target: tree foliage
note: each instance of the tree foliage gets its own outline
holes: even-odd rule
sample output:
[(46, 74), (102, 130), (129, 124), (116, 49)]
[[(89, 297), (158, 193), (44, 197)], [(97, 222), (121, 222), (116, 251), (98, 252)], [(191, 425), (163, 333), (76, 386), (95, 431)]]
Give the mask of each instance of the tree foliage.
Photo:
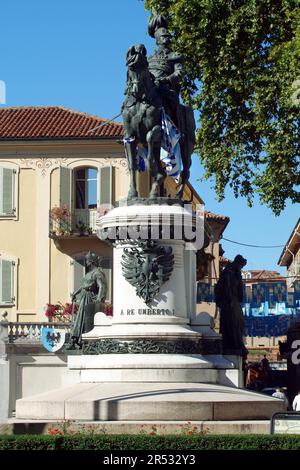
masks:
[(174, 33), (174, 48), (184, 56), (186, 67), (186, 75), (183, 90), (185, 100), (190, 101), (199, 113), (199, 127), (197, 131), (197, 151), (205, 169), (205, 178), (215, 177), (216, 192), (220, 200), (224, 197), (224, 192), (227, 185), (231, 187), (236, 197), (245, 196), (250, 206), (255, 194), (259, 195), (260, 201), (268, 206), (278, 215), (285, 206), (287, 199), (300, 203), (299, 183), (300, 141), (299, 123), (300, 109), (300, 83), (295, 80), (300, 79), (300, 0), (145, 0), (146, 8), (154, 8), (161, 13), (168, 13), (170, 17), (170, 28)]

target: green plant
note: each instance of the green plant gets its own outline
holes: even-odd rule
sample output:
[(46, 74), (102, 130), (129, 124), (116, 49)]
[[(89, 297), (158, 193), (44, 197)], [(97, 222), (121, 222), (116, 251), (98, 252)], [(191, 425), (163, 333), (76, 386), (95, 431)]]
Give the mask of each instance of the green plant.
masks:
[(69, 208), (66, 204), (60, 207), (56, 206), (50, 210), (50, 220), (51, 224), (50, 233), (52, 236), (59, 235), (71, 235), (70, 219), (71, 213)]
[(187, 436), (185, 435), (150, 435), (146, 434), (132, 435), (94, 434), (89, 434), (66, 434), (49, 436), (25, 435), (0, 435), (0, 450), (154, 450), (160, 451), (195, 450), (300, 450), (300, 435), (203, 435), (195, 434)]
[(188, 436), (198, 435), (200, 434), (202, 435), (207, 433), (207, 431), (203, 431), (199, 430), (197, 425), (192, 424), (192, 422), (188, 421), (187, 423), (181, 426), (181, 434)]
[(145, 0), (146, 8), (155, 8), (159, 13), (170, 14), (170, 29), (173, 33), (173, 48), (184, 57), (186, 73), (182, 89), (182, 95), (186, 102), (191, 103), (198, 112), (199, 122), (196, 139), (196, 150), (204, 167), (206, 180), (214, 176), (216, 193), (220, 200), (224, 198), (225, 190), (228, 185), (236, 197), (244, 196), (251, 206), (255, 195), (277, 215), (283, 210), (288, 199), (295, 203), (300, 202), (300, 174), (299, 169), (300, 141), (299, 137), (300, 101), (299, 81), (300, 75), (300, 0)]
[(88, 232), (89, 228), (89, 227), (80, 220), (79, 220), (76, 225), (76, 229), (78, 230), (80, 234), (84, 234), (84, 233)]
[(58, 421), (54, 427), (50, 426), (47, 430), (48, 433), (53, 436), (54, 435), (62, 436), (63, 435), (72, 435), (76, 434), (82, 435), (82, 434), (91, 436), (97, 434), (106, 434), (107, 430), (105, 425), (101, 425), (100, 429), (98, 425), (92, 424), (79, 423), (74, 420), (65, 419), (61, 421)]

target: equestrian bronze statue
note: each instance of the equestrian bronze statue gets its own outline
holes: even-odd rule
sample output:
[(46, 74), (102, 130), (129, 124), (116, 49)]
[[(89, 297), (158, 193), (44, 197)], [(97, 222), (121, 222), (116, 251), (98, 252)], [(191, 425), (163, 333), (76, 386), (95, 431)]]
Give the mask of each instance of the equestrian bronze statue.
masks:
[(137, 198), (136, 174), (139, 161), (138, 145), (145, 150), (149, 169), (153, 180), (149, 198), (155, 198), (160, 196), (160, 190), (167, 175), (165, 165), (161, 162), (160, 153), (162, 138), (162, 116), (163, 110), (181, 134), (179, 142), (182, 164), (179, 187), (177, 197), (181, 199), (183, 195), (185, 186), (189, 179), (191, 163), (191, 157), (195, 143), (195, 122), (192, 107), (180, 104), (180, 86), (184, 69), (182, 57), (171, 50), (171, 37), (167, 29), (167, 21), (163, 16), (153, 13), (150, 19), (148, 30), (150, 35), (155, 38), (158, 48), (154, 55), (148, 59), (145, 45), (136, 45), (129, 48), (126, 58), (127, 74), (126, 97), (122, 107), (122, 114), (125, 132), (124, 142), (130, 175), (130, 184), (128, 199)]

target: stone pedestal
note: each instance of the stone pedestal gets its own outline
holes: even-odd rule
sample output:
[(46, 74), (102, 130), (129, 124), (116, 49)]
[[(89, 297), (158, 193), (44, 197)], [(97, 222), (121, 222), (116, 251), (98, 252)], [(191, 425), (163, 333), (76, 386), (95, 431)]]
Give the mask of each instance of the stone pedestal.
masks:
[[(174, 205), (169, 199), (157, 201), (135, 201), (135, 205), (118, 207), (99, 219), (99, 236), (114, 244), (114, 272), (113, 317), (106, 317), (102, 312), (96, 313), (93, 330), (83, 335), (83, 349), (68, 356), (69, 380), (64, 388), (34, 397), (18, 400), (16, 414), (19, 419), (38, 419), (149, 420), (238, 419), (260, 419), (268, 417), (275, 411), (283, 408), (280, 400), (236, 390), (241, 385), (239, 366), (234, 358), (221, 356), (221, 336), (215, 333), (211, 319), (207, 313), (196, 317), (196, 268), (195, 251), (201, 248), (203, 220), (190, 213), (183, 204)], [(199, 233), (191, 240), (194, 230)]]
[[(68, 364), (70, 370), (77, 369), (81, 371), (81, 382), (179, 382), (228, 383), (227, 370), (234, 368), (233, 364), (219, 355), (221, 337), (211, 336), (207, 339), (207, 331), (203, 334), (200, 327), (197, 332), (189, 325), (196, 310), (196, 262), (195, 251), (203, 241), (202, 223), (181, 204), (171, 205), (141, 205), (118, 207), (99, 220), (99, 236), (110, 240), (114, 247), (114, 314), (112, 319), (101, 319), (101, 313), (96, 316), (94, 329), (83, 336), (84, 343), (82, 356), (70, 356)], [(153, 266), (158, 258), (157, 271), (161, 270), (161, 281), (158, 286), (153, 285), (157, 292), (148, 299), (144, 291), (138, 289), (148, 276), (150, 291), (153, 287), (150, 281), (153, 273), (149, 266)], [(171, 273), (163, 277), (164, 263), (172, 265)], [(204, 320), (203, 331), (207, 327)], [(196, 237), (191, 241), (197, 230)], [(151, 236), (151, 241), (146, 238)], [(231, 385), (235, 385), (234, 379)]]

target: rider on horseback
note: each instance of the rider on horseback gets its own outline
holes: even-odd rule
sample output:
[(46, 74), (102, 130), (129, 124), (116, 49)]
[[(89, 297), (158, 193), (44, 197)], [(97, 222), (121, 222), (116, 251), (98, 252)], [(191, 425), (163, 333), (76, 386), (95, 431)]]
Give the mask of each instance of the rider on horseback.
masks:
[(192, 108), (180, 103), (180, 88), (183, 71), (183, 61), (181, 56), (170, 49), (171, 37), (167, 30), (167, 20), (161, 15), (153, 14), (149, 23), (149, 34), (156, 39), (158, 49), (153, 56), (147, 60), (147, 52), (144, 46), (140, 44), (129, 48), (126, 59), (127, 71), (127, 84), (125, 93), (126, 97), (122, 109), (125, 134), (124, 141), (130, 176), (130, 187), (127, 199), (137, 198), (138, 194), (136, 183), (136, 173), (138, 169), (138, 160), (137, 145), (139, 144), (146, 155), (148, 165), (153, 181), (149, 197), (153, 198), (158, 197), (166, 175), (166, 170), (180, 181), (176, 196), (181, 199), (190, 175), (191, 157), (195, 142), (195, 122)]
[(155, 13), (151, 16), (148, 27), (149, 36), (155, 38), (158, 49), (154, 54), (154, 55), (148, 58), (149, 70), (154, 77), (156, 85), (162, 98), (164, 107), (167, 113), (178, 128), (180, 126), (179, 117), (180, 119), (179, 104), (179, 100), (181, 81), (183, 73), (183, 60), (181, 56), (171, 50), (171, 36), (167, 29), (167, 20), (162, 16)]

